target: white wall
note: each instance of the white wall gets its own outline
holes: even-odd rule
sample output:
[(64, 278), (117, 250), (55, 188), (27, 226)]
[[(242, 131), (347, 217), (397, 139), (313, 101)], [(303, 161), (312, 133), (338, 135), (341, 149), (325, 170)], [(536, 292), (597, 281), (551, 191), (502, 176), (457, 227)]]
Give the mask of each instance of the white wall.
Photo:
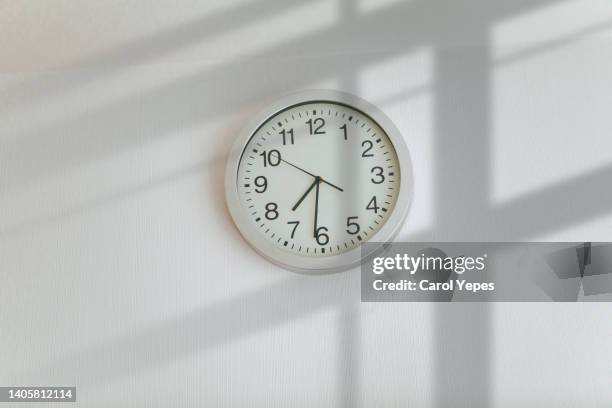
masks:
[(79, 406), (233, 406), (426, 406), (431, 407), (608, 406), (612, 400), (610, 304), (360, 304), (358, 271), (319, 277), (296, 275), (265, 262), (241, 239), (226, 211), (223, 188), (225, 157), (238, 129), (257, 108), (285, 92), (314, 88), (336, 88), (357, 94), (380, 106), (402, 130), (413, 157), (416, 182), (415, 204), (399, 240), (610, 240), (612, 236), (612, 91), (612, 6), (608, 0), (435, 0), (189, 1), (125, 1), (81, 2), (54, 0), (44, 2), (8, 1), (0, 5), (0, 385), (77, 385)]

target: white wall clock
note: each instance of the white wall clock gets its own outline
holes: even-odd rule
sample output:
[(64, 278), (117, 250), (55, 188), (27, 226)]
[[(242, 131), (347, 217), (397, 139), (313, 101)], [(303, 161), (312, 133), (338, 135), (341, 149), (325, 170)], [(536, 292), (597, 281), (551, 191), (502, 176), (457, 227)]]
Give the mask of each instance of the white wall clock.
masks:
[(355, 96), (335, 91), (305, 91), (282, 98), (255, 117), (239, 136), (231, 150), (226, 173), (226, 195), (230, 213), (243, 236), (261, 255), (284, 267), (304, 272), (329, 272), (354, 267), (370, 254), (361, 254), (360, 244), (368, 241), (385, 243), (391, 240), (401, 227), (408, 213), (412, 195), (412, 168), (408, 149), (399, 131), (380, 109)]

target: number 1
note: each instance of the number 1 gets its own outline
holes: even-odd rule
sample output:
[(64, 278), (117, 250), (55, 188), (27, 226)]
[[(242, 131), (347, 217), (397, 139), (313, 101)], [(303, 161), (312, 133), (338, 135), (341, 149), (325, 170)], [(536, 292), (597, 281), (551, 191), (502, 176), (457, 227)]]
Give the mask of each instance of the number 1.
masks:
[(344, 138), (344, 140), (347, 140), (347, 127), (345, 123), (344, 125), (339, 128), (342, 130), (343, 130)]

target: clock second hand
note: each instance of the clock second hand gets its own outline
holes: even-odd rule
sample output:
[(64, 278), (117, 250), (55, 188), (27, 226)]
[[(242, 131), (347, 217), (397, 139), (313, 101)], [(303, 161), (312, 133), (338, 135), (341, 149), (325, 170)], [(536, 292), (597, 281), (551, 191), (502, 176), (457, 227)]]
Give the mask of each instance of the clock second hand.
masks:
[(325, 183), (334, 188), (342, 192), (343, 192), (343, 189), (335, 185), (320, 177), (315, 175), (312, 173), (305, 170), (300, 167), (281, 158), (280, 154), (276, 156), (283, 162), (315, 178), (319, 177), (320, 181)]

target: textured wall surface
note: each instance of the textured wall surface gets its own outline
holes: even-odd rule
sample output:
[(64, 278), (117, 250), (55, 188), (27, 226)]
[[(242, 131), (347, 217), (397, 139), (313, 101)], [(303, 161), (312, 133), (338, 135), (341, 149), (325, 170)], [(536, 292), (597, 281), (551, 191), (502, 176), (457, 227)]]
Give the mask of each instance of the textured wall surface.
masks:
[(399, 240), (612, 240), (612, 4), (607, 0), (339, 0), (83, 1), (56, 0), (44, 1), (0, 1), (0, 385), (77, 385), (79, 407), (131, 406), (317, 406), (514, 407), (518, 406), (601, 407), (612, 404), (612, 304), (359, 304), (359, 271), (316, 277), (297, 275), (273, 266), (255, 254), (240, 237), (225, 209), (223, 181), (226, 154), (238, 130), (255, 110), (281, 94), (302, 89), (331, 88), (356, 93), (381, 107), (400, 128), (410, 149), (415, 169), (415, 202)]

